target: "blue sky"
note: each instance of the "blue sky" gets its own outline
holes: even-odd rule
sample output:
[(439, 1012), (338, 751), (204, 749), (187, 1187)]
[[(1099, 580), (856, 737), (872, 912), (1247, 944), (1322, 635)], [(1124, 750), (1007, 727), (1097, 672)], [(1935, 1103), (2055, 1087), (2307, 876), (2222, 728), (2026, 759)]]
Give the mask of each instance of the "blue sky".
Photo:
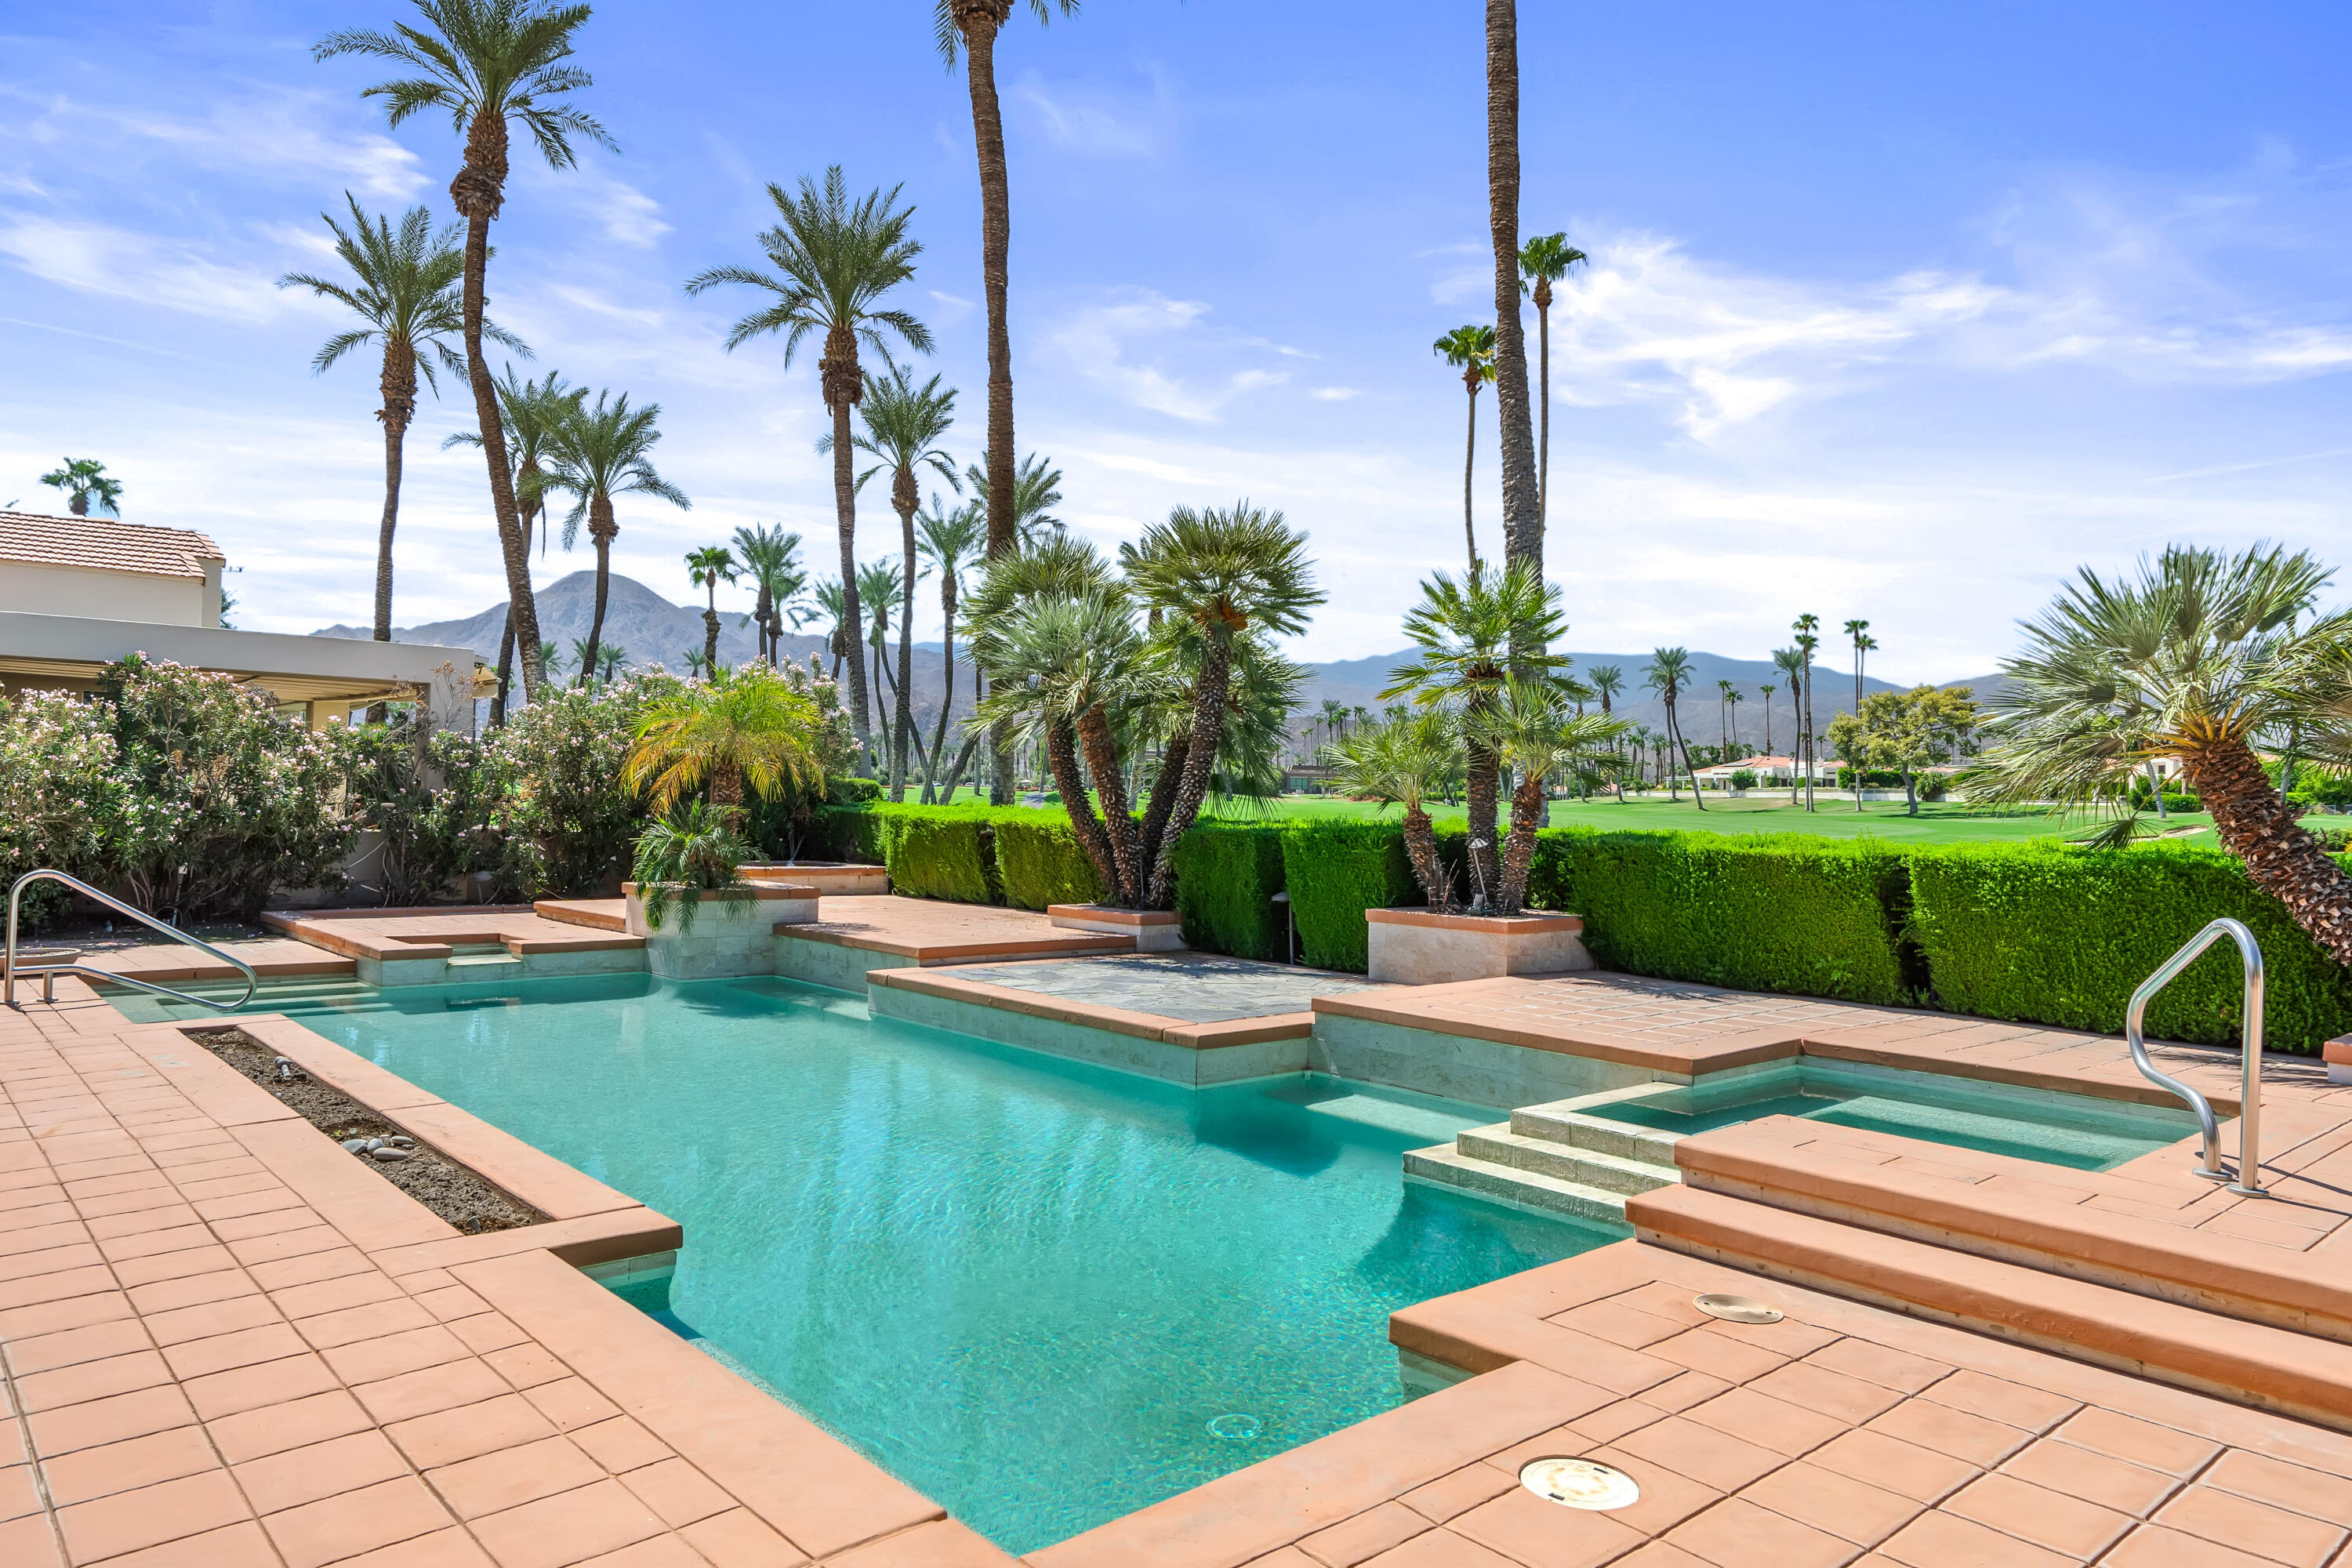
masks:
[[(2328, 5), (1613, 6), (1523, 4), (1525, 233), (1563, 228), (1596, 258), (1555, 307), (1550, 568), (1566, 588), (1576, 647), (1764, 653), (1799, 612), (1871, 618), (1889, 678), (1947, 679), (1987, 670), (2076, 563), (2115, 566), (2171, 540), (2282, 539), (2344, 558), (2352, 359), (2352, 122), (2340, 85), (2352, 14)], [(1014, 353), (1020, 439), (1066, 469), (1066, 518), (1108, 544), (1177, 504), (1254, 498), (1309, 530), (1332, 600), (1298, 651), (1325, 659), (1388, 651), (1420, 575), (1459, 563), (1462, 390), (1428, 351), (1445, 328), (1490, 315), (1479, 7), (1220, 0), (1095, 0), (1071, 23), (1014, 22), (999, 53), (1013, 168)], [(62, 454), (100, 456), (128, 481), (127, 517), (207, 530), (228, 550), (247, 626), (289, 631), (367, 616), (382, 472), (372, 361), (308, 372), (336, 314), (271, 282), (323, 263), (321, 209), (446, 204), (457, 146), (445, 121), (387, 130), (357, 93), (374, 68), (308, 57), (318, 36), (398, 15), (394, 4), (0, 3), (0, 501), (49, 502), (34, 479)], [(745, 297), (685, 298), (680, 280), (712, 263), (753, 259), (767, 183), (843, 163), (855, 184), (903, 183), (928, 251), (904, 300), (939, 333), (936, 367), (967, 393), (951, 447), (977, 457), (985, 418), (975, 183), (963, 83), (933, 51), (928, 0), (680, 5), (607, 0), (582, 37), (593, 107), (622, 145), (561, 174), (518, 156), (491, 275), (492, 309), (555, 369), (664, 405), (663, 469), (696, 507), (624, 504), (615, 567), (686, 600), (681, 552), (750, 521), (783, 521), (830, 557), (833, 518), (813, 354), (787, 370), (773, 341), (721, 350)], [(427, 406), (410, 441), (395, 616), (404, 624), (472, 612), (502, 593), (478, 456), (436, 449), (472, 416), (463, 395)], [(1479, 524), (1497, 542), (1492, 399), (1481, 399)], [(896, 521), (876, 492), (860, 510), (864, 554), (895, 550)]]

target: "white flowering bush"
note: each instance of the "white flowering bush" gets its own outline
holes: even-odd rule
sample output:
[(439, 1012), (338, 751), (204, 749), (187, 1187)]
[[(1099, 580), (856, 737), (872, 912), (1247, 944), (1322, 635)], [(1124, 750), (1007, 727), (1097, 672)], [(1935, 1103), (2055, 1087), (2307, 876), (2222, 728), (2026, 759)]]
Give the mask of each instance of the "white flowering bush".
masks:
[[(102, 708), (68, 692), (30, 691), (0, 695), (0, 897), (23, 873), (46, 867), (81, 876), (97, 868), (108, 822), (118, 817), (119, 782), (111, 772), (117, 751)], [(45, 881), (28, 888), (20, 905), (20, 918), (30, 930), (45, 928), (67, 906), (68, 893), (58, 884)]]

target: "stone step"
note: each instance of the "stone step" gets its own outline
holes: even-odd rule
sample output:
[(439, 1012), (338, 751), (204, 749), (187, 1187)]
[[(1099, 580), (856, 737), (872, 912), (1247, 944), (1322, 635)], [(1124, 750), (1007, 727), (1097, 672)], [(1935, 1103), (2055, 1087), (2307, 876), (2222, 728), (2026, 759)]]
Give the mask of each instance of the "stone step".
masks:
[(1613, 1121), (1566, 1109), (1563, 1103), (1518, 1108), (1511, 1111), (1509, 1130), (1516, 1134), (1671, 1169), (1675, 1163), (1675, 1147), (1682, 1135), (1629, 1123)]
[(1534, 1173), (1626, 1195), (1649, 1191), (1679, 1179), (1673, 1165), (1649, 1163), (1517, 1133), (1507, 1123), (1465, 1130), (1456, 1135), (1456, 1151), (1470, 1158), (1517, 1171)]
[(1461, 1153), (1454, 1146), (1442, 1144), (1403, 1154), (1404, 1180), (1454, 1189), (1534, 1213), (1612, 1226), (1624, 1225), (1626, 1194), (1570, 1180), (1493, 1163)]

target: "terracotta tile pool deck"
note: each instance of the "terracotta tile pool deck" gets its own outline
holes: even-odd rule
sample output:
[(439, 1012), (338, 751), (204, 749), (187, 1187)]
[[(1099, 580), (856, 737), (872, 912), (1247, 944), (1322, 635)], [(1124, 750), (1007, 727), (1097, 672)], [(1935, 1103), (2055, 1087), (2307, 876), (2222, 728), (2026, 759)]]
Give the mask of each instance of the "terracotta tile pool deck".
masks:
[[(1779, 1117), (1685, 1138), (1675, 1152), (1686, 1183), (1631, 1200), (1640, 1237), (1398, 1312), (1391, 1338), (1464, 1382), (1029, 1556), (1041, 1568), (1507, 1568), (1976, 1564), (2352, 1568), (2352, 1096), (2298, 1058), (2265, 1063), (2266, 1200), (2241, 1199), (2189, 1174), (2179, 1146), (2095, 1173)], [(58, 1001), (0, 1016), (0, 1563), (509, 1565), (829, 1563), (952, 1568), (1013, 1559), (578, 1272), (679, 1244), (667, 1219), (280, 1018), (236, 1024), (541, 1207), (549, 1225), (460, 1237), (179, 1031), (201, 1026), (135, 1026), (69, 980)], [(1605, 975), (1315, 994), (1325, 1012), (1684, 1072), (1804, 1054), (2148, 1100), (2118, 1041), (2093, 1035)], [(935, 965), (952, 949), (1042, 939), (1042, 917), (898, 899), (826, 899), (841, 942)], [(1104, 1027), (1248, 1027), (1288, 1015), (1201, 1021), (1108, 1005), (1088, 983), (1042, 989), (911, 967), (877, 973), (877, 984), (992, 993)], [(1633, 1477), (1641, 1500), (1608, 1513), (1559, 1508), (1517, 1486), (1519, 1466), (1546, 1456), (1592, 1457)], [(2163, 1046), (2158, 1058), (2234, 1112), (2237, 1063), (2229, 1054)], [(1785, 1320), (1743, 1326), (1696, 1310), (1706, 1290), (1767, 1300)]]

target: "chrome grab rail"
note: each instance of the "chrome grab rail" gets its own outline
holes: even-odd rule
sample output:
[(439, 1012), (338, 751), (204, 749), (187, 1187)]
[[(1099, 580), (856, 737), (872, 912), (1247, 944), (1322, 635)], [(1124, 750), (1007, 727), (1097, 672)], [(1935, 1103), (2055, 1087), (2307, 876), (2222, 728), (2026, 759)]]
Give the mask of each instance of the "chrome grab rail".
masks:
[(16, 879), (9, 891), (4, 953), (0, 953), (0, 1005), (16, 1006), (16, 983), (20, 971), (17, 963), (19, 904), (24, 889), (37, 880), (58, 882), (178, 942), (195, 948), (243, 972), (247, 982), (244, 994), (235, 1002), (224, 1004), (77, 962), (28, 967), (20, 973), (43, 976), (43, 1002), (54, 1003), (54, 979), (58, 973), (79, 973), (224, 1012), (233, 1012), (251, 1000), (257, 984), (257, 974), (248, 963), (230, 953), (155, 919), (73, 877), (53, 869), (33, 869)]
[[(2210, 921), (2135, 990), (2126, 1011), (2126, 1038), (2134, 1063), (2145, 1077), (2187, 1101), (2200, 1121), (2203, 1155), (2198, 1174), (2210, 1180), (2228, 1182), (2228, 1191), (2245, 1196), (2266, 1197), (2259, 1163), (2261, 1063), (2263, 1001), (2263, 963), (2260, 949), (2248, 927), (2226, 916)], [(2155, 1068), (2145, 1047), (2144, 1016), (2147, 1005), (2166, 985), (2223, 934), (2232, 938), (2241, 952), (2244, 973), (2242, 1026), (2242, 1048), (2239, 1167), (2234, 1180), (2221, 1163), (2217, 1119), (2203, 1094)]]

